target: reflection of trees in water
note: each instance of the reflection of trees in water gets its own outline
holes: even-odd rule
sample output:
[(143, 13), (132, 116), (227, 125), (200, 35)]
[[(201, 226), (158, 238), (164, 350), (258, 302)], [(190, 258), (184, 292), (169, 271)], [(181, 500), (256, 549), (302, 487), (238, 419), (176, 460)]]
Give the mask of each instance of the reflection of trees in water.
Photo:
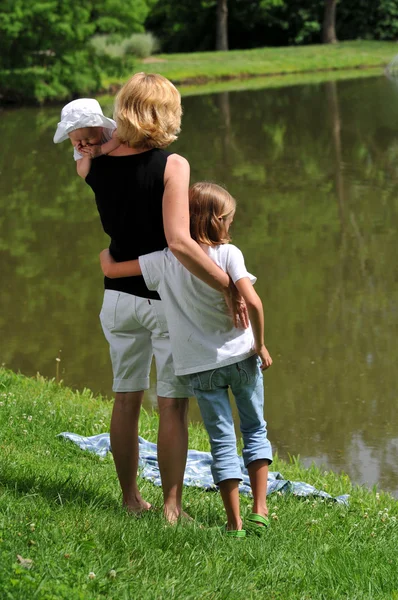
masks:
[[(96, 379), (103, 380), (102, 371), (108, 367), (107, 347), (98, 357), (99, 339), (102, 335), (98, 323), (98, 315), (102, 293), (102, 279), (98, 266), (98, 252), (105, 243), (89, 189), (76, 175), (71, 146), (66, 142), (58, 146), (52, 143), (53, 130), (58, 119), (58, 110), (24, 110), (10, 111), (0, 125), (3, 143), (8, 152), (0, 157), (0, 170), (3, 174), (3, 205), (0, 214), (1, 239), (0, 254), (3, 288), (0, 301), (1, 361), (31, 375), (38, 371), (55, 377), (55, 359), (62, 348), (61, 376), (73, 385), (88, 385), (87, 378), (96, 388)], [(24, 140), (21, 149), (18, 139)], [(95, 377), (84, 375), (95, 372)]]
[(222, 177), (225, 178), (229, 165), (229, 154), (233, 141), (231, 133), (231, 118), (229, 96), (229, 92), (222, 92), (215, 97), (220, 111), (220, 135), (222, 143), (222, 161), (221, 163), (224, 170)]
[[(387, 454), (393, 462), (388, 438), (398, 430), (393, 391), (397, 343), (391, 327), (397, 322), (392, 309), (397, 300), (394, 269), (394, 243), (397, 218), (396, 181), (390, 173), (395, 166), (397, 144), (391, 133), (384, 144), (385, 133), (390, 131), (392, 98), (386, 97), (382, 81), (374, 79), (357, 84), (352, 82), (254, 93), (229, 94), (232, 136), (235, 143), (229, 154), (230, 175), (225, 183), (240, 202), (233, 230), (236, 241), (246, 253), (249, 266), (259, 277), (258, 283), (267, 313), (272, 315), (269, 334), (269, 344), (274, 353), (279, 351), (271, 373), (265, 377), (270, 432), (282, 451), (310, 456), (316, 453), (330, 455), (330, 464), (348, 468), (352, 435), (359, 435), (369, 447), (378, 449), (381, 462), (387, 465)], [(202, 159), (203, 174), (214, 171), (222, 155), (213, 142), (213, 152)], [(386, 421), (391, 423), (391, 431), (383, 438)], [(391, 225), (388, 229), (383, 215), (386, 211)], [(203, 130), (198, 135), (205, 137), (211, 133)], [(200, 99), (195, 99), (195, 114)]]
[(397, 470), (398, 448), (398, 437), (387, 439), (384, 444), (378, 444), (374, 446), (363, 440), (360, 435), (356, 434), (351, 438), (351, 443), (348, 449), (348, 457), (351, 465), (350, 469), (356, 481), (366, 482), (370, 485), (379, 485), (380, 489), (388, 488), (394, 490), (398, 490), (398, 474)]
[[(398, 109), (379, 79), (329, 84), (184, 99), (183, 133), (173, 149), (190, 158), (193, 180), (206, 179), (224, 182), (238, 200), (238, 212), (232, 230), (235, 242), (244, 251), (249, 269), (259, 277), (257, 287), (263, 299), (267, 324), (267, 340), (276, 362), (265, 376), (266, 404), (271, 438), (282, 453), (329, 457), (331, 465), (350, 469), (350, 462), (360, 455), (352, 451), (355, 440), (360, 439), (395, 487), (392, 470), (398, 426), (393, 395), (397, 346), (395, 331), (397, 305), (395, 243), (398, 217), (397, 166), (398, 147), (390, 128)], [(96, 258), (105, 241), (89, 188), (75, 176), (71, 150), (66, 143), (54, 147), (51, 139), (59, 111), (48, 109), (9, 112), (0, 124), (2, 140), (9, 154), (0, 158), (3, 178), (0, 255), (4, 285), (0, 300), (0, 336), (3, 341), (0, 359), (12, 367), (55, 374), (55, 359), (61, 347), (65, 382), (109, 391), (110, 371), (107, 348), (97, 321), (103, 288)], [(24, 154), (15, 144), (24, 134)]]

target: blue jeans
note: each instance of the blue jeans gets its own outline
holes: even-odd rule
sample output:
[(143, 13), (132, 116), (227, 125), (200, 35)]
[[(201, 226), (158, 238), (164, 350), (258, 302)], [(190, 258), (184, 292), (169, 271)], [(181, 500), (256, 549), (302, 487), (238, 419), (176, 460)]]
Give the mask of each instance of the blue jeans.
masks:
[(223, 367), (194, 374), (190, 376), (193, 391), (198, 401), (202, 417), (210, 439), (212, 458), (212, 473), (215, 484), (227, 479), (243, 479), (236, 444), (236, 439), (231, 407), (228, 392), (229, 386), (235, 399), (240, 419), (240, 428), (244, 442), (243, 457), (245, 467), (255, 460), (266, 459), (272, 463), (272, 449), (267, 436), (266, 422), (263, 415), (264, 400), (263, 379), (257, 355), (253, 355), (245, 360)]

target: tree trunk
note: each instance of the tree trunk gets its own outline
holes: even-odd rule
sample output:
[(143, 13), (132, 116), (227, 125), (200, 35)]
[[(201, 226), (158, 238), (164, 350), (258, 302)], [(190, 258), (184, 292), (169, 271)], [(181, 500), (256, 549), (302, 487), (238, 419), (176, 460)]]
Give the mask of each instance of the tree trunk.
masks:
[(325, 0), (325, 6), (323, 23), (322, 34), (322, 39), (323, 43), (335, 43), (338, 41), (336, 35), (335, 29), (336, 13), (336, 6), (337, 0)]
[(228, 51), (228, 11), (227, 0), (217, 0), (217, 18), (216, 41), (216, 50)]
[(339, 213), (342, 235), (345, 233), (346, 227), (345, 191), (343, 168), (343, 158), (341, 132), (341, 121), (338, 94), (338, 89), (336, 81), (330, 81), (325, 83), (327, 93), (329, 113), (331, 118), (332, 135), (335, 159), (335, 175), (336, 193), (339, 209)]

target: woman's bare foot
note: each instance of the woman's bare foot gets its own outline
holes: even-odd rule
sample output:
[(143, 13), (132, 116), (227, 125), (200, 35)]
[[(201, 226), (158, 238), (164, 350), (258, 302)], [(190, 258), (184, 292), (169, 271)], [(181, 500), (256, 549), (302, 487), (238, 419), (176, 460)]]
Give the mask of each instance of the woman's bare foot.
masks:
[(194, 519), (191, 517), (184, 511), (180, 508), (176, 507), (171, 508), (166, 506), (164, 506), (163, 510), (163, 514), (166, 520), (170, 525), (174, 525), (180, 522), (194, 522)]
[(129, 513), (132, 513), (137, 515), (147, 511), (151, 509), (152, 505), (144, 500), (139, 493), (133, 497), (128, 499), (123, 502), (123, 506), (127, 509)]

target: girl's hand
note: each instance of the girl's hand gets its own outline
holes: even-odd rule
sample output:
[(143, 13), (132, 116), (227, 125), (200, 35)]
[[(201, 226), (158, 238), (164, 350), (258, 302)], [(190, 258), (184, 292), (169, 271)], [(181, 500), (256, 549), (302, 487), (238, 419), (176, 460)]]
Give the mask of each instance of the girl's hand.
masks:
[(245, 302), (232, 280), (230, 279), (229, 287), (227, 291), (224, 295), (227, 305), (230, 311), (233, 318), (234, 324), (236, 328), (244, 329), (248, 328), (249, 324), (249, 320), (247, 307)]
[(256, 352), (260, 358), (262, 362), (261, 366), (260, 367), (262, 371), (268, 369), (272, 364), (272, 359), (267, 349), (263, 344), (260, 348), (256, 348)]
[(99, 256), (100, 256), (100, 261), (102, 270), (104, 275), (107, 276), (108, 272), (108, 267), (113, 264), (115, 263), (115, 261), (111, 255), (108, 248), (107, 248), (103, 250), (102, 250)]

